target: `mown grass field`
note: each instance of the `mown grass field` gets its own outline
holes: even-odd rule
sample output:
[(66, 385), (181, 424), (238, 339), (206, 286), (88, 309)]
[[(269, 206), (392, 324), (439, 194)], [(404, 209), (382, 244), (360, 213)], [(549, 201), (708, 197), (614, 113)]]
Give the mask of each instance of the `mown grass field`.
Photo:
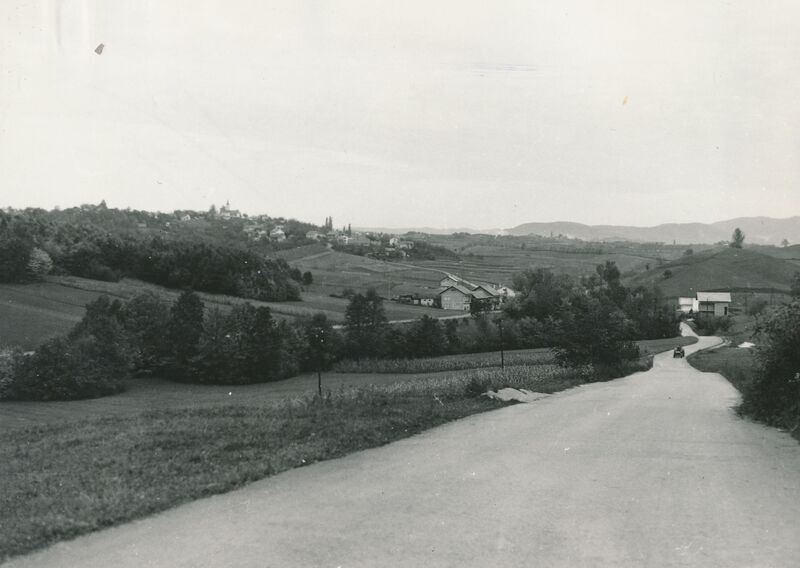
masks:
[(83, 316), (85, 304), (96, 298), (97, 294), (77, 289), (45, 283), (23, 285), (15, 284), (0, 284), (0, 345), (18, 345), (27, 350), (33, 349), (43, 341), (53, 336), (68, 332)]
[(225, 491), (278, 472), (394, 441), (458, 418), (501, 407), (506, 404), (475, 395), (488, 389), (509, 386), (553, 393), (592, 379), (575, 371), (548, 365), (531, 366), (439, 374), (425, 379), (340, 391), (323, 397), (309, 396), (269, 406), (221, 404), (213, 407), (153, 410), (132, 415), (90, 419), (0, 432), (0, 477), (5, 485), (0, 495), (0, 560), (56, 542), (160, 511), (190, 500)]

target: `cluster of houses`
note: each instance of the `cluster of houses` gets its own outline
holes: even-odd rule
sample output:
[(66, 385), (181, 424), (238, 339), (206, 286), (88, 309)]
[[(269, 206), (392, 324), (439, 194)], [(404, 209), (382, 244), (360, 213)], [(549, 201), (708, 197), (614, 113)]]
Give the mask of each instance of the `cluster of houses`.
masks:
[(312, 230), (305, 234), (307, 239), (332, 244), (367, 247), (370, 249), (369, 256), (378, 258), (385, 257), (396, 257), (403, 258), (407, 256), (409, 250), (414, 249), (414, 242), (397, 237), (392, 237), (387, 240), (384, 235), (377, 235), (369, 233), (363, 233), (351, 230), (343, 231), (331, 230), (325, 233)]
[(305, 236), (308, 239), (327, 243), (345, 245), (354, 245), (369, 246), (373, 244), (373, 240), (369, 239), (365, 234), (357, 232), (332, 230), (325, 232), (321, 232), (314, 230), (308, 231)]
[(679, 297), (678, 301), (680, 311), (686, 314), (712, 315), (715, 316), (725, 316), (729, 315), (732, 300), (730, 292), (697, 292), (694, 297)]
[(500, 305), (510, 298), (515, 296), (514, 291), (506, 286), (494, 286), (483, 283), (475, 284), (455, 275), (449, 274), (439, 282), (441, 289), (437, 295), (442, 309), (470, 311), (473, 301), (484, 303), (491, 310), (499, 309)]
[(398, 302), (418, 305), (436, 307), (447, 310), (470, 311), (474, 302), (482, 303), (487, 310), (497, 310), (504, 302), (515, 296), (515, 292), (509, 287), (500, 285), (495, 286), (484, 283), (473, 283), (451, 273), (440, 281), (440, 290), (435, 296), (403, 295), (398, 297)]

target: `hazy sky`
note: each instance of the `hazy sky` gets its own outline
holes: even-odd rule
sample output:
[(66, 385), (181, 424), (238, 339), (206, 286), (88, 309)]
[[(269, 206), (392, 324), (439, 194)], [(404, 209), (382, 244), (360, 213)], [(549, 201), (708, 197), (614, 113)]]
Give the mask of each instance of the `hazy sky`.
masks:
[(665, 222), (712, 221), (751, 214), (784, 217), (800, 214), (800, 4), (796, 0), (655, 2), (604, 0), (489, 2), (454, 1), (146, 0), (1, 0), (0, 5), (0, 206), (65, 206), (106, 200), (109, 206), (164, 210), (207, 207), (227, 201), (246, 212), (289, 216), (320, 223), (330, 214), (336, 222), (365, 226), (509, 227), (523, 222), (567, 220), (589, 223), (648, 225)]

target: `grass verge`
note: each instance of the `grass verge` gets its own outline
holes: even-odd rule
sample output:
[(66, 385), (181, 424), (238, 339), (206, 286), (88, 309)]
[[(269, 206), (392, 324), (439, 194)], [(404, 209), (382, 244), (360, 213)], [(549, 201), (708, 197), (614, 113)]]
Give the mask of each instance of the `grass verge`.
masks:
[(755, 377), (756, 371), (756, 362), (752, 349), (739, 348), (727, 345), (718, 348), (696, 352), (689, 356), (687, 360), (692, 366), (701, 371), (718, 373), (722, 375), (738, 390), (742, 393), (746, 392)]
[[(272, 407), (231, 406), (147, 412), (130, 417), (92, 420), (16, 430), (0, 433), (0, 476), (4, 486), (0, 496), (0, 561), (53, 543), (154, 513), (197, 498), (227, 491), (269, 475), (384, 444), (472, 414), (502, 407), (507, 404), (475, 395), (482, 391), (509, 386), (551, 393), (601, 378), (585, 370), (570, 370), (549, 364), (505, 369), (482, 369), (437, 376), (431, 379), (339, 391), (322, 397), (306, 397)], [(647, 369), (653, 360), (649, 356), (631, 367), (630, 372)]]
[(687, 360), (693, 367), (704, 372), (715, 372), (720, 374), (730, 382), (743, 396), (743, 402), (736, 410), (740, 415), (766, 424), (784, 429), (790, 433), (796, 440), (800, 441), (800, 423), (796, 412), (779, 413), (767, 418), (757, 415), (753, 408), (757, 394), (750, 390), (759, 373), (759, 366), (753, 349), (745, 349), (727, 345), (715, 349), (697, 352), (689, 356)]

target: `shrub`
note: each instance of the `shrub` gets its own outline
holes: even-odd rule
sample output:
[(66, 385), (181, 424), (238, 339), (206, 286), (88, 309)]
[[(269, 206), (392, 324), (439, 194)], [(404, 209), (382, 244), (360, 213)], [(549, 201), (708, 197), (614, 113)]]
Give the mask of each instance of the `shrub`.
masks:
[(758, 297), (760, 298), (755, 298), (748, 304), (747, 309), (747, 314), (752, 315), (758, 315), (762, 313), (767, 307), (769, 305), (768, 301), (764, 298)]
[(6, 234), (0, 233), (0, 282), (18, 282), (25, 281), (28, 277), (28, 263), (33, 246), (30, 242), (25, 239)]
[(67, 400), (98, 397), (120, 391), (122, 387), (121, 381), (128, 373), (131, 361), (131, 355), (127, 335), (119, 319), (123, 305), (117, 300), (112, 301), (105, 295), (86, 305), (86, 314), (67, 336), (54, 338), (40, 346), (34, 354), (27, 356), (13, 351), (2, 372), (2, 397), (8, 399), (33, 400)]
[(774, 424), (795, 426), (800, 419), (800, 301), (796, 300), (789, 304), (778, 308), (764, 325), (760, 338), (760, 344), (756, 351), (759, 364), (759, 368), (751, 385), (745, 392), (742, 410), (758, 419)]
[(121, 316), (123, 325), (127, 333), (134, 360), (134, 367), (143, 370), (153, 370), (162, 366), (170, 354), (170, 343), (165, 341), (164, 334), (170, 323), (170, 314), (168, 305), (159, 296), (152, 292), (144, 292), (131, 299), (122, 309)]
[(626, 338), (624, 314), (611, 303), (600, 298), (580, 295), (574, 295), (559, 322), (553, 339), (556, 359), (561, 365), (575, 367), (586, 365), (598, 365), (604, 367), (615, 367), (625, 361), (633, 360), (639, 358), (639, 350), (637, 345)]
[(731, 321), (729, 317), (723, 316), (697, 315), (694, 320), (695, 327), (697, 334), (705, 336), (710, 335), (714, 335), (720, 332), (725, 332), (729, 330), (731, 325)]
[(35, 354), (28, 356), (17, 356), (13, 362), (9, 380), (5, 381), (4, 395), (5, 399), (26, 400), (68, 400), (99, 397), (121, 391), (122, 385), (120, 380), (127, 372), (126, 366), (118, 364), (124, 357), (109, 356), (108, 345), (91, 334), (83, 334), (74, 338), (59, 337), (42, 344)]
[(468, 397), (477, 397), (488, 391), (492, 385), (492, 381), (489, 377), (482, 375), (473, 375), (468, 381), (465, 386), (465, 392)]
[(31, 280), (40, 280), (53, 269), (53, 262), (49, 254), (42, 249), (34, 247), (30, 254), (26, 269)]
[(271, 381), (286, 378), (299, 371), (298, 350), (293, 342), (300, 342), (295, 329), (282, 322), (276, 324), (267, 307), (255, 307), (247, 303), (236, 305), (227, 316), (216, 310), (210, 312), (204, 323), (196, 356), (192, 360), (191, 380), (213, 384), (244, 384)]
[(14, 374), (15, 366), (23, 355), (19, 349), (13, 348), (0, 348), (0, 401), (11, 398), (13, 390)]

